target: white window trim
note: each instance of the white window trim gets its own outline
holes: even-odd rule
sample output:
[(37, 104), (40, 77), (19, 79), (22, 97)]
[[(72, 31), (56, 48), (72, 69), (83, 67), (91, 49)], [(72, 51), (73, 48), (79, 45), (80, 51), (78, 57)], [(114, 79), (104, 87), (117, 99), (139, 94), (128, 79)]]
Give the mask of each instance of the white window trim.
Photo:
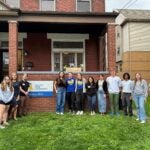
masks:
[[(39, 10), (42, 11), (50, 11), (48, 10), (42, 10), (41, 5), (41, 1), (43, 0), (39, 0)], [(54, 0), (54, 10), (52, 11), (56, 11), (56, 0)]]
[[(58, 53), (56, 52), (60, 53), (60, 70), (63, 70), (62, 61), (63, 53), (67, 52), (70, 53), (75, 53), (76, 57), (77, 55), (77, 53), (83, 53), (83, 62), (84, 66), (83, 70), (84, 72), (86, 67), (85, 58), (85, 40), (73, 40), (69, 39), (71, 40), (66, 39), (62, 39), (60, 40), (56, 39), (52, 39), (51, 42), (51, 55), (52, 53), (51, 58), (51, 62), (52, 66), (51, 67), (52, 71), (54, 71), (54, 53)], [(64, 52), (61, 48), (53, 48), (53, 42), (57, 42), (55, 41), (60, 41), (69, 42), (67, 41), (74, 42), (83, 42), (83, 47), (82, 49), (78, 49), (68, 48), (69, 49), (64, 48)], [(77, 59), (76, 61), (77, 57), (74, 58), (76, 58), (75, 61), (77, 65)]]
[(13, 6), (5, 2), (7, 1), (5, 0), (4, 2), (7, 4), (12, 8), (20, 8), (20, 2), (21, 4), (20, 0), (16, 0), (18, 1), (18, 6), (17, 7), (13, 7)]
[[(92, 0), (82, 0), (85, 1), (89, 1), (90, 3), (90, 11), (88, 12), (92, 12)], [(78, 10), (78, 6), (77, 8), (78, 4), (77, 6), (78, 0), (76, 0), (76, 12), (80, 12)], [(83, 10), (83, 12), (84, 12), (84, 11)]]

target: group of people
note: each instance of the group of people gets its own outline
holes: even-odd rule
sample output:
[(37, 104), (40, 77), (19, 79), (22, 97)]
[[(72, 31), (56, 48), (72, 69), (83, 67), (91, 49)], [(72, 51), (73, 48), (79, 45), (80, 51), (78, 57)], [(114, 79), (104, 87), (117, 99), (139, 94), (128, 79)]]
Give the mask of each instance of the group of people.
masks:
[(83, 77), (81, 73), (78, 73), (74, 78), (73, 73), (69, 72), (67, 77), (66, 78), (64, 72), (60, 72), (58, 77), (55, 81), (54, 83), (54, 87), (56, 94), (56, 114), (60, 114), (63, 115), (64, 113), (65, 102), (67, 101), (68, 105), (69, 112), (71, 112), (74, 114), (78, 115), (82, 115), (84, 110), (84, 102), (87, 97), (89, 108), (91, 115), (95, 115), (97, 103), (96, 103), (98, 100), (98, 110), (102, 116), (103, 115), (106, 114), (106, 108), (108, 101), (109, 98), (110, 102), (110, 115), (115, 115), (119, 116), (120, 115), (119, 110), (119, 96), (121, 92), (121, 97), (124, 115), (126, 115), (133, 116), (132, 103), (133, 99), (135, 103), (137, 110), (137, 118), (141, 123), (145, 123), (146, 121), (145, 107), (144, 107), (148, 94), (148, 87), (146, 81), (142, 78), (140, 73), (136, 73), (135, 75), (135, 79), (132, 81), (130, 77), (129, 73), (124, 73), (123, 76), (123, 80), (118, 76), (116, 74), (115, 70), (111, 70), (110, 73), (110, 77), (109, 75), (106, 79), (103, 74), (99, 74), (99, 78), (96, 82), (92, 76), (87, 79), (87, 80)]
[[(119, 109), (119, 95), (121, 92), (121, 96), (122, 102), (124, 115), (133, 116), (132, 103), (133, 99), (137, 109), (137, 120), (141, 122), (141, 123), (145, 123), (146, 121), (145, 107), (144, 107), (148, 94), (148, 89), (147, 82), (142, 78), (140, 73), (135, 73), (135, 78), (132, 82), (129, 73), (123, 73), (123, 80), (120, 79), (120, 77), (116, 76), (116, 71), (112, 70), (106, 79), (103, 74), (99, 74), (99, 79), (96, 81), (91, 75), (87, 80), (83, 77), (81, 73), (79, 73), (74, 77), (73, 73), (69, 72), (66, 78), (64, 72), (60, 72), (58, 77), (54, 82), (54, 89), (56, 93), (56, 114), (64, 115), (65, 104), (67, 101), (68, 105), (69, 112), (78, 115), (83, 115), (85, 107), (84, 103), (87, 98), (88, 104), (91, 115), (95, 115), (97, 103), (98, 100), (98, 110), (101, 115), (106, 114), (106, 110), (108, 103), (108, 98), (110, 101), (110, 115), (115, 115), (120, 116)], [(17, 120), (17, 116), (21, 117), (27, 113), (26, 108), (26, 101), (29, 94), (28, 91), (30, 84), (27, 80), (27, 74), (24, 74), (21, 81), (18, 81), (17, 74), (13, 72), (11, 78), (9, 76), (5, 76), (0, 85), (0, 129), (6, 128), (5, 126), (9, 125), (8, 118), (13, 118), (11, 119)]]
[(0, 85), (0, 129), (6, 128), (4, 127), (8, 125), (9, 125), (8, 120), (10, 118), (17, 120), (17, 116), (20, 117), (27, 114), (25, 109), (26, 109), (25, 105), (28, 94), (28, 89), (30, 84), (29, 83), (27, 80), (27, 74), (24, 74), (21, 81), (18, 81), (17, 75), (16, 73), (12, 73), (11, 78), (9, 76), (5, 76), (2, 81)]

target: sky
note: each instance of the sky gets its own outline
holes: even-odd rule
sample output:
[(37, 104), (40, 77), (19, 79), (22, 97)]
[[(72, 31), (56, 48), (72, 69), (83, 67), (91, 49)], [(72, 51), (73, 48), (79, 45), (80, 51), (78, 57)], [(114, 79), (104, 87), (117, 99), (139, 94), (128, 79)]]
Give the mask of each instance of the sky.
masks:
[[(114, 11), (112, 10), (117, 9), (122, 9), (125, 5), (127, 6), (123, 9), (143, 9), (150, 10), (150, 0), (105, 0), (106, 10), (108, 12)], [(129, 4), (127, 5), (126, 5), (127, 3)], [(131, 2), (129, 3), (127, 2)]]

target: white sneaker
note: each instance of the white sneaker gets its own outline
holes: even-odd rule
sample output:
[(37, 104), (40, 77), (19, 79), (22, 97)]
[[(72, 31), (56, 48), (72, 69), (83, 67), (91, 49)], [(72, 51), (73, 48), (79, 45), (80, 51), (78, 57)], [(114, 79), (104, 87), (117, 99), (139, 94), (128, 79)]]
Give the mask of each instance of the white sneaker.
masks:
[(83, 115), (83, 111), (80, 111), (80, 115)]
[(93, 114), (92, 110), (90, 115), (94, 115)]
[(9, 126), (9, 123), (8, 122), (4, 122), (3, 125), (5, 126)]
[(62, 112), (59, 114), (64, 115), (64, 113)]
[(93, 115), (95, 115), (95, 111), (93, 111)]
[(144, 120), (143, 121), (139, 122), (143, 124), (147, 122)]
[(139, 121), (139, 118), (137, 118), (136, 121)]
[(80, 111), (77, 111), (76, 115), (80, 115)]
[(56, 114), (61, 114), (58, 112), (56, 112)]
[(4, 129), (5, 127), (1, 125), (0, 124), (0, 129)]

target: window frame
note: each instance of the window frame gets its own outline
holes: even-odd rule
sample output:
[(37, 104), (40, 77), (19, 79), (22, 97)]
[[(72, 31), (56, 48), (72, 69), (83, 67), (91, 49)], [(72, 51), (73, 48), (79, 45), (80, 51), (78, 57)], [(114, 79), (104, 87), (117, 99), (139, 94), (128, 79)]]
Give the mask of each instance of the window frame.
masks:
[(52, 10), (42, 10), (42, 6), (41, 3), (42, 5), (42, 0), (39, 0), (39, 10), (42, 11), (56, 11), (56, 0), (52, 0), (54, 1), (54, 9)]
[(8, 3), (7, 2), (7, 0), (3, 1), (11, 7), (12, 8), (20, 8), (21, 2), (20, 0), (16, 0), (18, 1), (18, 6), (16, 7), (12, 7), (13, 6)]
[[(51, 47), (51, 55), (52, 53), (51, 58), (51, 66), (52, 64), (51, 69), (54, 73), (55, 72), (54, 63), (54, 53), (59, 53), (60, 55), (60, 70), (63, 70), (63, 53), (74, 53), (75, 55), (75, 63), (77, 67), (77, 55), (78, 53), (82, 53), (83, 55), (83, 67), (84, 65), (83, 70), (84, 72), (86, 68), (85, 57), (85, 40), (68, 39), (51, 39), (51, 44), (52, 42)], [(61, 42), (59, 41), (64, 42), (83, 42), (83, 48), (62, 48), (64, 49), (60, 48), (54, 48), (53, 46), (54, 44), (52, 43), (57, 42)]]
[[(90, 12), (92, 12), (92, 0), (79, 0), (82, 1), (89, 1), (90, 5), (89, 13)], [(76, 12), (86, 12), (84, 11), (78, 11), (78, 0), (76, 0)]]

